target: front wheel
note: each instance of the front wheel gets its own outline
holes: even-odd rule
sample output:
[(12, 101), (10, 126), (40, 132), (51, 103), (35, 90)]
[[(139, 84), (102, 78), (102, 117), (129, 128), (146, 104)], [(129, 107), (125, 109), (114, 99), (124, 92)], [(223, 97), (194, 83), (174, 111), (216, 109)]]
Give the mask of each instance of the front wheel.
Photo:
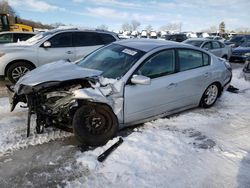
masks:
[(201, 99), (200, 104), (201, 107), (208, 108), (212, 106), (213, 106), (217, 99), (219, 95), (219, 89), (218, 84), (214, 83), (210, 85), (209, 85), (207, 89), (205, 91)]
[(35, 67), (25, 62), (17, 62), (13, 64), (7, 69), (7, 70), (6, 74), (8, 79), (13, 83), (16, 83), (19, 79), (20, 78), (28, 72), (35, 68)]
[(95, 146), (104, 145), (107, 141), (115, 136), (117, 132), (118, 128), (118, 122), (116, 117), (112, 110), (109, 107), (105, 105), (87, 105), (78, 109), (75, 114), (73, 120), (73, 125), (75, 137), (77, 140), (83, 144), (91, 146)]

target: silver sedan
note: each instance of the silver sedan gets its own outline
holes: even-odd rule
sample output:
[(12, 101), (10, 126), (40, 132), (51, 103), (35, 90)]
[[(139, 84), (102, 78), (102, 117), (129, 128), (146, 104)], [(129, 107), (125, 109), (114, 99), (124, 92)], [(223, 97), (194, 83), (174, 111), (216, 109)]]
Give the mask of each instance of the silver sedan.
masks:
[(191, 108), (200, 106), (206, 108), (211, 107), (221, 95), (223, 91), (227, 89), (231, 80), (232, 74), (230, 65), (223, 59), (217, 57), (205, 50), (188, 45), (180, 43), (150, 39), (136, 39), (132, 40), (124, 40), (115, 42), (96, 51), (76, 64), (61, 61), (42, 66), (30, 72), (21, 78), (14, 87), (14, 94), (12, 102), (12, 110), (19, 101), (27, 103), (29, 110), (29, 120), (32, 113), (36, 114), (37, 122), (36, 129), (40, 134), (45, 127), (52, 126), (60, 127), (66, 129), (72, 129), (77, 139), (83, 143), (90, 145), (98, 145), (103, 144), (114, 136), (119, 128), (144, 122), (178, 112)]
[(211, 39), (202, 38), (199, 38), (195, 39), (188, 39), (182, 42), (188, 44), (198, 47), (199, 47), (208, 51), (219, 57), (229, 60), (232, 54), (232, 50), (230, 46), (226, 45), (223, 43), (219, 41)]

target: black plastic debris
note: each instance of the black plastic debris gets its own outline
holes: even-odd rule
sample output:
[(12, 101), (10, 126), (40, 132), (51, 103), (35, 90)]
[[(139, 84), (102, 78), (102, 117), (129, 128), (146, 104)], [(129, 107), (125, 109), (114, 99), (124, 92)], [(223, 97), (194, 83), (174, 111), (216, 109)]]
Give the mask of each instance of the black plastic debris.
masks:
[(231, 85), (230, 85), (227, 90), (229, 92), (235, 93), (239, 93), (239, 89)]
[(100, 155), (99, 155), (97, 159), (99, 162), (103, 162), (117, 147), (123, 142), (123, 139), (120, 137), (118, 141), (109, 148), (104, 152)]

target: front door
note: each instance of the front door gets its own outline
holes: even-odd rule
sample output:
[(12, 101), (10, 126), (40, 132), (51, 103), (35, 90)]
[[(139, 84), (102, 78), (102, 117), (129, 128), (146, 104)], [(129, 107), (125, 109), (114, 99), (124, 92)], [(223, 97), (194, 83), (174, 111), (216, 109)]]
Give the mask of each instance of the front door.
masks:
[(222, 49), (219, 43), (220, 42), (214, 41), (212, 41), (212, 49), (209, 51), (218, 57), (222, 57)]
[(128, 123), (147, 118), (163, 113), (175, 107), (169, 104), (177, 98), (176, 91), (178, 86), (175, 82), (175, 50), (166, 50), (158, 53), (154, 55), (145, 62), (133, 75), (142, 75), (151, 78), (151, 83), (148, 85), (142, 85), (136, 84), (136, 85), (129, 83), (125, 86), (124, 101), (124, 123)]
[(72, 45), (72, 33), (70, 32), (66, 32), (64, 33), (60, 33), (54, 36), (48, 40), (51, 44), (51, 46), (49, 47), (43, 47), (43, 43), (39, 48), (38, 53), (39, 66), (43, 65), (44, 64), (49, 63), (60, 60), (64, 60), (69, 61), (71, 62), (76, 60), (75, 57), (75, 49)]

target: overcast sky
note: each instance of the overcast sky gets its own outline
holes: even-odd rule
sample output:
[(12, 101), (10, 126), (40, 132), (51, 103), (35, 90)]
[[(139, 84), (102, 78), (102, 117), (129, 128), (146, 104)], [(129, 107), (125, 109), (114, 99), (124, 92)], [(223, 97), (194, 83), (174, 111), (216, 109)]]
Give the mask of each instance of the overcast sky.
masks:
[(140, 29), (144, 29), (146, 25), (151, 24), (156, 31), (160, 26), (178, 22), (182, 22), (182, 31), (198, 31), (209, 28), (211, 26), (218, 26), (221, 21), (224, 21), (226, 25), (226, 29), (230, 30), (241, 27), (250, 27), (250, 0), (208, 0), (204, 1), (200, 0), (135, 0), (131, 1), (119, 0), (9, 0), (9, 2), (17, 12), (21, 18), (30, 19), (48, 24), (58, 22), (86, 27), (95, 27), (102, 24), (108, 25), (110, 29), (119, 30), (123, 22), (128, 22), (133, 19), (138, 20), (141, 24)]

